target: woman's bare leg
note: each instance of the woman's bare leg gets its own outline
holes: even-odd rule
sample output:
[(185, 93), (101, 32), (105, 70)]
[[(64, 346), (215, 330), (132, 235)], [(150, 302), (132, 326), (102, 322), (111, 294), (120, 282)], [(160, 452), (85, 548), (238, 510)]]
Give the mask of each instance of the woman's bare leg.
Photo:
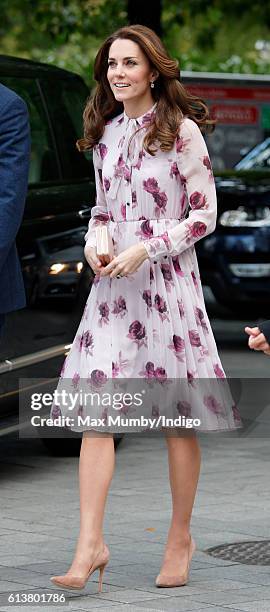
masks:
[(196, 435), (190, 434), (175, 436), (168, 434), (166, 437), (168, 452), (169, 474), (172, 497), (172, 516), (167, 541), (162, 568), (162, 573), (171, 576), (184, 574), (187, 567), (189, 546), (190, 542), (190, 524), (192, 511), (196, 492), (200, 469), (200, 450)]
[(74, 560), (67, 574), (79, 576), (86, 572), (97, 552), (103, 548), (103, 523), (105, 507), (108, 492), (114, 471), (115, 459), (114, 443), (112, 434), (107, 435), (89, 431), (84, 433), (81, 447), (79, 469), (80, 501), (80, 530)]

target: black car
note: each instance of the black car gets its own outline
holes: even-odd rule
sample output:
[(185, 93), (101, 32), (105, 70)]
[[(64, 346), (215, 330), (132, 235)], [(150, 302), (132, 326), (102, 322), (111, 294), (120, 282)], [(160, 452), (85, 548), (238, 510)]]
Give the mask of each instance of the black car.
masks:
[(210, 287), (216, 299), (221, 303), (238, 312), (252, 310), (254, 317), (260, 316), (263, 312), (269, 316), (270, 300), (270, 138), (268, 137), (251, 150), (245, 157), (238, 162), (232, 171), (222, 172), (215, 177), (218, 201), (218, 217), (216, 231), (198, 243), (197, 250), (202, 278), (202, 282)]
[[(95, 201), (94, 171), (90, 154), (79, 153), (75, 145), (77, 139), (83, 135), (82, 116), (89, 91), (83, 80), (77, 75), (65, 70), (35, 62), (11, 57), (0, 56), (0, 82), (19, 94), (26, 102), (29, 108), (32, 145), (28, 193), (23, 221), (17, 237), (17, 245), (24, 277), (28, 307), (8, 314), (3, 338), (0, 343), (0, 402), (1, 420), (0, 435), (19, 430), (17, 409), (19, 383), (22, 391), (30, 383), (25, 379), (45, 378), (57, 380), (65, 357), (76, 332), (93, 279), (93, 274), (84, 257), (84, 236), (87, 230), (91, 208)], [(46, 445), (59, 450), (58, 440), (51, 438), (43, 438)], [(64, 438), (60, 444), (63, 452), (65, 443)], [(37, 387), (32, 380), (33, 391)]]

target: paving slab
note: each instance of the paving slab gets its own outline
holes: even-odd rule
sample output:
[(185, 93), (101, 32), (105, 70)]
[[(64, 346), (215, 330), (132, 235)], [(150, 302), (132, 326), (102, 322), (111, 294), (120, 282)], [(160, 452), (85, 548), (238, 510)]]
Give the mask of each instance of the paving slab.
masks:
[[(175, 612), (180, 612), (197, 611), (201, 609), (201, 603), (191, 599), (192, 598), (178, 597), (168, 597), (164, 606), (164, 601), (160, 600), (160, 601), (155, 598), (151, 600), (147, 601), (142, 601), (136, 604), (139, 609), (144, 610), (148, 607), (153, 610), (156, 610), (164, 612), (168, 610)], [(208, 610), (211, 610), (210, 606)]]
[[(105, 593), (101, 593), (98, 598), (107, 601), (113, 601), (121, 603), (134, 603), (139, 601), (143, 601), (149, 599), (150, 601), (153, 597), (153, 594), (149, 592), (135, 589), (123, 589), (119, 590), (115, 590), (113, 593), (112, 591)], [(165, 600), (169, 597), (166, 594), (156, 593), (156, 600)]]
[[(246, 612), (269, 612), (270, 608), (270, 599), (266, 600), (254, 601), (252, 601), (248, 603), (240, 604), (238, 604), (238, 610)], [(231, 606), (227, 606), (227, 609), (233, 610), (235, 609)]]
[(220, 604), (224, 605), (237, 604), (244, 603), (256, 600), (263, 600), (270, 599), (270, 587), (264, 587), (254, 587), (235, 589), (231, 591), (214, 591), (211, 593), (200, 594), (196, 594), (196, 600), (208, 604)]

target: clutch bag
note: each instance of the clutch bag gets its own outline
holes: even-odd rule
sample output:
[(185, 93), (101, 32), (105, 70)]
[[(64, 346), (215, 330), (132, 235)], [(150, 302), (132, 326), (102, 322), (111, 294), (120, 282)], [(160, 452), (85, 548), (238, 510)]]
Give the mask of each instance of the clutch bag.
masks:
[(106, 225), (102, 225), (95, 228), (96, 236), (96, 251), (97, 255), (106, 255), (113, 256), (114, 254), (114, 247), (112, 238), (110, 233)]

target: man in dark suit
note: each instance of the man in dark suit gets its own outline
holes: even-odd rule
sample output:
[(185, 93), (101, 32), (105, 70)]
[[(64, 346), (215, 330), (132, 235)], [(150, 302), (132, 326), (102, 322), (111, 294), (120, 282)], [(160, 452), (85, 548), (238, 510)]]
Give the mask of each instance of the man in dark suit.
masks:
[(15, 240), (22, 220), (27, 189), (30, 152), (30, 132), (27, 106), (23, 100), (13, 91), (0, 84), (0, 335), (5, 317), (5, 313), (22, 308), (26, 305), (24, 286)]

